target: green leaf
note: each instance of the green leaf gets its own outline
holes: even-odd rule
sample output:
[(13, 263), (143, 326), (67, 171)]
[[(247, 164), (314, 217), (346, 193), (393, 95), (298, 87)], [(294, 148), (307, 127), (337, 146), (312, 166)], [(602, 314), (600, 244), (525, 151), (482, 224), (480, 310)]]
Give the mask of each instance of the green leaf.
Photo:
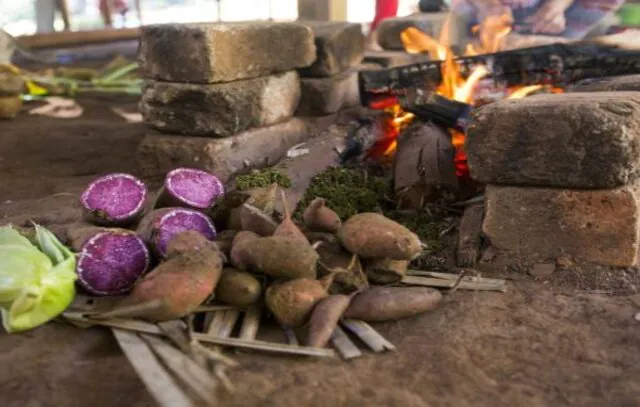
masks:
[(49, 231), (35, 224), (37, 245), (33, 244), (11, 227), (0, 228), (0, 310), (4, 328), (10, 333), (32, 329), (56, 317), (68, 307), (75, 295), (75, 283), (77, 276), (75, 272), (76, 256)]

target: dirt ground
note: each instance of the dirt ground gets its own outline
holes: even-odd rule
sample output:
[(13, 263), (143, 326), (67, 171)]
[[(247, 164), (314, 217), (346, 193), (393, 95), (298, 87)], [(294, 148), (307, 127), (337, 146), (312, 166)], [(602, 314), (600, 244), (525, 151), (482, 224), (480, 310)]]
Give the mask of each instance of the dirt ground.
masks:
[[(229, 375), (238, 390), (221, 401), (220, 406), (401, 406), (405, 407), (442, 406), (616, 406), (625, 407), (640, 406), (640, 322), (633, 318), (640, 309), (640, 294), (607, 295), (577, 290), (570, 285), (536, 281), (523, 273), (513, 272), (502, 275), (511, 279), (508, 293), (475, 293), (459, 291), (447, 297), (439, 310), (414, 318), (374, 326), (398, 348), (394, 353), (371, 355), (349, 362), (239, 353), (235, 355), (241, 366)], [(135, 149), (144, 132), (143, 124), (129, 124), (110, 110), (114, 103), (81, 101), (86, 113), (81, 118), (67, 120), (30, 116), (26, 112), (16, 121), (0, 122), (0, 223), (21, 223), (30, 217), (54, 229), (79, 217), (76, 193), (95, 175), (113, 171), (136, 172)], [(68, 406), (154, 406), (153, 401), (107, 330), (96, 328), (85, 330), (59, 323), (52, 323), (22, 335), (0, 335), (0, 405), (9, 407)], [(131, 108), (134, 101), (117, 106)]]

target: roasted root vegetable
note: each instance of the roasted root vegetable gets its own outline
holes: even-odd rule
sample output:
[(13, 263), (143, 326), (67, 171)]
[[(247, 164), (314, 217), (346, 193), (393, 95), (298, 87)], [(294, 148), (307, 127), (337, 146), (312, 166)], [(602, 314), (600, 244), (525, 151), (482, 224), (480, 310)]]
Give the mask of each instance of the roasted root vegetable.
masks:
[(154, 321), (164, 321), (183, 317), (191, 313), (206, 300), (213, 292), (220, 277), (222, 269), (222, 259), (219, 251), (213, 248), (179, 254), (162, 263), (138, 282), (134, 287), (131, 293), (118, 304), (116, 309), (148, 304), (157, 304), (157, 306), (145, 309), (143, 307), (139, 313), (130, 313), (129, 316), (143, 318)]
[(407, 272), (409, 261), (405, 260), (377, 259), (368, 261), (366, 266), (367, 276), (372, 283), (383, 284), (392, 284), (401, 280)]
[(337, 234), (344, 247), (352, 253), (357, 254), (365, 259), (384, 258), (395, 260), (412, 260), (422, 252), (422, 245), (417, 235), (398, 223), (378, 213), (361, 213), (353, 216), (344, 223)]
[(329, 341), (340, 319), (349, 305), (351, 297), (346, 295), (331, 295), (317, 302), (312, 312), (309, 327), (308, 342), (308, 346), (317, 347), (325, 347)]
[(282, 192), (282, 200), (284, 208), (284, 218), (280, 224), (276, 229), (273, 234), (274, 236), (285, 237), (301, 242), (302, 244), (309, 245), (309, 241), (305, 235), (293, 221), (289, 210), (284, 192)]
[(316, 266), (318, 255), (311, 245), (292, 238), (279, 236), (272, 236), (270, 237), (262, 237), (249, 243), (247, 250), (249, 264), (256, 270), (273, 277), (286, 279), (305, 278), (316, 279)]
[(149, 269), (151, 258), (148, 248), (142, 239), (134, 232), (122, 229), (111, 229), (91, 227), (71, 230), (68, 233), (72, 247), (78, 254), (76, 270), (79, 285), (88, 293), (99, 296), (117, 295), (129, 292), (137, 280)]
[(316, 198), (309, 203), (303, 214), (303, 219), (306, 226), (311, 230), (321, 232), (327, 232), (334, 233), (338, 231), (342, 224), (340, 219), (336, 212), (326, 206), (326, 201), (322, 198)]
[(191, 168), (179, 168), (171, 171), (166, 175), (163, 186), (158, 196), (155, 207), (157, 208), (170, 207), (184, 207), (202, 210), (206, 210), (212, 207), (224, 194), (224, 187), (221, 181), (214, 175), (208, 172), (202, 170)]
[(416, 315), (437, 308), (442, 299), (442, 295), (438, 290), (427, 287), (377, 287), (368, 290), (355, 296), (352, 300), (344, 315), (345, 317), (367, 321), (384, 321), (395, 320)]
[(209, 240), (214, 240), (216, 237), (216, 231), (214, 225), (207, 215), (192, 209), (184, 208), (165, 208), (152, 211), (144, 216), (138, 225), (137, 232), (158, 257), (162, 259), (166, 258), (168, 244), (171, 239), (180, 233), (190, 230), (195, 230)]
[(294, 327), (303, 325), (307, 320), (315, 304), (327, 295), (326, 289), (320, 281), (306, 278), (301, 278), (283, 282), (276, 282), (269, 287), (266, 292), (266, 303), (269, 309), (274, 315), (280, 324), (287, 326)]
[(256, 303), (260, 297), (262, 292), (262, 287), (260, 281), (250, 273), (232, 268), (224, 268), (219, 281), (216, 287), (215, 294), (216, 299), (231, 305), (240, 306), (248, 306)]
[(248, 231), (240, 231), (235, 236), (233, 240), (229, 256), (230, 262), (236, 269), (245, 270), (250, 266), (252, 260), (250, 256), (251, 244), (255, 241), (260, 238), (256, 233)]
[(128, 226), (136, 221), (143, 213), (147, 197), (147, 189), (144, 183), (133, 175), (122, 173), (114, 173), (99, 178), (90, 183), (81, 195), (81, 203), (84, 209), (87, 220), (94, 224), (104, 226)]

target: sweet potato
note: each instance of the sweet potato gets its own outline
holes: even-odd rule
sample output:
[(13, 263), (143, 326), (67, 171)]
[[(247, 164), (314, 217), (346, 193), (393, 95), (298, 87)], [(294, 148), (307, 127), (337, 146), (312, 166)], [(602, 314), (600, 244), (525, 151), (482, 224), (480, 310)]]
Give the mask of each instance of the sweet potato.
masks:
[(180, 254), (207, 249), (211, 249), (215, 243), (211, 241), (199, 232), (195, 230), (186, 230), (188, 231), (181, 232), (171, 238), (168, 243), (167, 248), (166, 257), (169, 258)]
[(278, 282), (271, 285), (266, 292), (266, 304), (270, 310), (281, 324), (291, 327), (295, 327), (303, 325), (307, 320), (314, 306), (318, 301), (328, 296), (322, 284), (316, 280), (303, 278), (282, 282)]
[(317, 302), (314, 308), (311, 315), (308, 338), (308, 346), (317, 347), (325, 347), (329, 341), (340, 319), (349, 305), (351, 297), (346, 295), (331, 295)]
[(292, 279), (299, 278), (316, 278), (316, 264), (318, 257), (317, 253), (309, 243), (305, 244), (291, 238), (278, 236), (272, 236), (270, 237), (262, 237), (251, 242), (248, 252), (249, 263), (258, 271), (276, 278)]
[(377, 213), (361, 213), (353, 216), (347, 220), (337, 233), (338, 238), (346, 249), (366, 259), (379, 258), (386, 258), (396, 260), (412, 260), (421, 253), (422, 247), (420, 240), (417, 235), (398, 223)]
[(249, 231), (240, 231), (234, 237), (229, 257), (230, 263), (236, 268), (242, 270), (246, 270), (251, 263), (250, 251), (251, 247), (251, 243), (260, 238), (257, 234)]
[(241, 306), (247, 306), (256, 303), (260, 297), (262, 292), (262, 287), (260, 282), (250, 273), (232, 268), (224, 268), (215, 290), (215, 298), (230, 305)]
[(278, 225), (273, 217), (263, 212), (259, 209), (249, 204), (245, 203), (239, 209), (239, 217), (241, 229), (244, 230), (253, 232), (261, 236), (272, 236), (278, 227)]
[(215, 241), (218, 247), (223, 254), (228, 257), (231, 251), (233, 241), (238, 232), (235, 230), (225, 230), (218, 233), (217, 234)]
[(204, 214), (195, 210), (184, 208), (164, 208), (152, 211), (144, 216), (138, 225), (137, 232), (150, 247), (157, 256), (163, 260), (166, 256), (168, 243), (173, 237), (182, 232), (189, 230), (195, 230), (209, 240), (214, 240), (216, 236), (216, 230), (211, 220)]
[(366, 267), (367, 276), (370, 281), (379, 284), (392, 284), (401, 280), (405, 275), (408, 269), (409, 261), (405, 260), (375, 259), (367, 262)]
[(144, 183), (133, 175), (121, 173), (114, 173), (99, 178), (90, 183), (81, 195), (80, 199), (85, 213), (85, 218), (92, 223), (103, 226), (128, 226), (135, 222), (143, 213), (147, 197), (147, 189)]
[(427, 287), (377, 287), (368, 290), (355, 296), (351, 302), (344, 315), (348, 318), (360, 319), (366, 321), (384, 321), (395, 320), (416, 315), (437, 308), (442, 299), (442, 295), (438, 290)]
[(304, 234), (300, 229), (293, 221), (289, 210), (284, 192), (282, 192), (282, 200), (284, 208), (284, 218), (280, 224), (276, 229), (273, 234), (274, 236), (287, 237), (301, 242), (302, 244), (309, 245), (309, 241)]
[(156, 321), (170, 320), (183, 317), (191, 313), (212, 294), (220, 277), (222, 269), (222, 259), (219, 251), (212, 248), (198, 251), (179, 254), (171, 258), (157, 267), (136, 284), (131, 293), (120, 302), (115, 308), (159, 302), (159, 306), (151, 309), (141, 310), (139, 314), (130, 314), (131, 317), (138, 317)]
[(303, 219), (306, 226), (311, 230), (315, 231), (336, 233), (342, 225), (342, 222), (336, 212), (326, 206), (326, 201), (322, 198), (316, 198), (309, 203), (303, 214)]
[(329, 289), (329, 294), (342, 294), (351, 293), (368, 287), (368, 281), (363, 270), (358, 256), (347, 252), (337, 243), (329, 243), (323, 242), (317, 246), (316, 250), (319, 256), (318, 264), (318, 275), (322, 277), (334, 273), (333, 283)]
[(78, 255), (76, 266), (76, 272), (78, 276), (78, 284), (88, 293), (98, 296), (118, 295), (130, 292), (135, 282), (150, 268), (151, 256), (143, 240), (132, 231), (120, 229), (111, 229), (92, 227), (87, 227), (68, 230), (70, 245)]
[(167, 173), (164, 182), (157, 199), (155, 207), (156, 209), (168, 207), (184, 207), (202, 210), (210, 209), (224, 194), (224, 187), (220, 180), (212, 174), (202, 170), (191, 168), (178, 168)]

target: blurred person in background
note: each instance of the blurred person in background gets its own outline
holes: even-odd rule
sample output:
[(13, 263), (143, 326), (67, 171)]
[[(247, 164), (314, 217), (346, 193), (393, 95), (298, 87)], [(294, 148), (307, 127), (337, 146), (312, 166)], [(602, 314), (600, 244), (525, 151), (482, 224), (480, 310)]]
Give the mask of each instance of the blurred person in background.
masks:
[(624, 4), (625, 0), (451, 0), (451, 10), (469, 35), (472, 27), (490, 15), (503, 15), (507, 13), (512, 17), (514, 32), (521, 34), (558, 36), (573, 40), (577, 40), (604, 34), (611, 25), (615, 12)]
[(70, 30), (70, 23), (68, 6), (65, 0), (35, 0), (35, 11), (36, 29), (37, 33), (50, 33), (55, 31), (54, 23), (56, 11), (60, 12), (63, 22), (65, 31)]

